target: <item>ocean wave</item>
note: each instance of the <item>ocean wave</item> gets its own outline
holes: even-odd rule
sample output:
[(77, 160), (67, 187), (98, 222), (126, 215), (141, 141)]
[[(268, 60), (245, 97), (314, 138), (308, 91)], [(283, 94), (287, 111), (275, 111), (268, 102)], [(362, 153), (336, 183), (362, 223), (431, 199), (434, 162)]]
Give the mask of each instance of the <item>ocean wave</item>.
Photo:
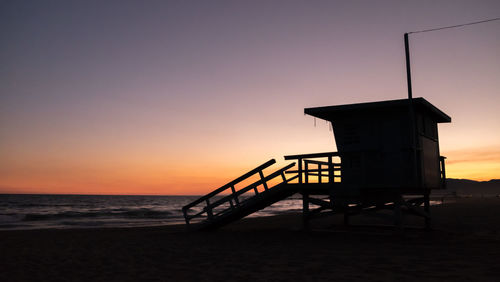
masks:
[(93, 218), (102, 217), (125, 218), (150, 219), (156, 219), (167, 218), (172, 216), (172, 211), (168, 211), (162, 210), (163, 211), (140, 208), (138, 209), (122, 209), (90, 211), (66, 211), (54, 213), (29, 213), (24, 215), (23, 221), (32, 221), (55, 220), (59, 220), (71, 218), (73, 219), (80, 218)]

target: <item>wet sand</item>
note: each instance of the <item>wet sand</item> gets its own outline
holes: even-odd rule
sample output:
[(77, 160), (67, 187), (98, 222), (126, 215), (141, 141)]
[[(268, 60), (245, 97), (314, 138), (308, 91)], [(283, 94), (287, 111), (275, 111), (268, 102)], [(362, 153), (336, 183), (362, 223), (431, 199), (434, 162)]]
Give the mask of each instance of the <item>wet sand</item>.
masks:
[[(294, 214), (265, 218), (254, 218), (243, 220), (214, 232), (186, 232), (184, 226), (173, 226), (149, 228), (0, 231), (0, 281), (334, 281), (499, 281), (500, 270), (500, 198), (481, 199), (469, 198), (432, 208), (434, 230), (430, 231), (409, 227), (401, 231), (388, 227), (365, 225), (380, 222), (369, 218), (352, 218), (355, 226), (343, 227), (341, 217), (329, 217), (311, 222), (312, 231), (301, 231), (301, 216)], [(412, 226), (423, 227), (423, 221), (407, 218), (405, 223)]]

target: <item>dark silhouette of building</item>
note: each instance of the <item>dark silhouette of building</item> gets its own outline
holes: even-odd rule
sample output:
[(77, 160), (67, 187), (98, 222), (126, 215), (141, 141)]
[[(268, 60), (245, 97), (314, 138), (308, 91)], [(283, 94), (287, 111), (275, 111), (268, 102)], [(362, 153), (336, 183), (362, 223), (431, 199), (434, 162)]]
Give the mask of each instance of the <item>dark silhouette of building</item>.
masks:
[[(262, 171), (276, 162), (271, 160), (183, 208), (185, 218), (188, 225), (194, 221), (197, 227), (204, 229), (215, 228), (236, 220), (297, 193), (302, 194), (303, 204), (304, 226), (308, 227), (310, 218), (326, 214), (344, 213), (344, 224), (349, 224), (349, 217), (354, 215), (388, 209), (393, 211), (395, 226), (402, 226), (402, 214), (407, 213), (425, 218), (426, 226), (430, 228), (429, 197), (432, 189), (441, 189), (445, 187), (445, 173), (444, 158), (439, 155), (438, 123), (451, 122), (451, 118), (423, 98), (417, 98), (365, 103), (309, 108), (304, 109), (306, 114), (331, 122), (333, 129), (338, 152), (317, 153), (285, 156), (285, 160), (297, 161), (266, 176)], [(256, 174), (260, 176), (259, 180), (241, 189), (236, 189), (235, 185)], [(269, 188), (269, 180), (281, 177), (281, 182)]]
[[(338, 152), (342, 160), (342, 184), (350, 191), (369, 190), (381, 190), (394, 189), (406, 192), (419, 192), (423, 189), (438, 189), (443, 187), (440, 169), (438, 131), (437, 123), (451, 122), (451, 118), (423, 98), (414, 98), (413, 103), (415, 120), (409, 117), (409, 103), (407, 99), (324, 107), (310, 108), (305, 109), (306, 114), (331, 122), (333, 129)], [(415, 138), (413, 130), (417, 133)]]

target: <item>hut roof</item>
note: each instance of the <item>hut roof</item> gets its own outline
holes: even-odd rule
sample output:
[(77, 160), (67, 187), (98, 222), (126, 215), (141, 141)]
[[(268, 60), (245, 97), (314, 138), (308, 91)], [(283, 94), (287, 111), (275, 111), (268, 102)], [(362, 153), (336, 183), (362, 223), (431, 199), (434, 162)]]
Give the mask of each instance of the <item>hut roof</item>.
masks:
[[(331, 121), (337, 118), (348, 115), (359, 114), (365, 115), (370, 114), (375, 114), (378, 112), (407, 107), (409, 106), (409, 99), (399, 99), (397, 100), (392, 100), (373, 102), (341, 105), (307, 108), (304, 109), (304, 113), (318, 118)], [(423, 98), (419, 97), (420, 98), (413, 98), (413, 105), (416, 110), (423, 110), (430, 113), (437, 123), (447, 122), (451, 122), (451, 118), (446, 114)]]

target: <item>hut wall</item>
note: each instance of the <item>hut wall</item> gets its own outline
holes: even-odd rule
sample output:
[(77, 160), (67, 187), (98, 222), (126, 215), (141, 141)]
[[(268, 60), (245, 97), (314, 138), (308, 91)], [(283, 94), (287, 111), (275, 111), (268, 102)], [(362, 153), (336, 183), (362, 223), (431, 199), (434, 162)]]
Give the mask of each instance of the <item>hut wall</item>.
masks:
[(342, 159), (342, 181), (345, 185), (363, 189), (393, 189), (412, 190), (419, 189), (423, 186), (430, 188), (438, 188), (440, 183), (439, 166), (439, 151), (437, 139), (437, 127), (435, 122), (424, 114), (418, 114), (417, 118), (421, 119), (421, 126), (417, 126), (419, 134), (421, 152), (418, 153), (417, 162), (417, 168), (414, 168), (410, 122), (407, 110), (402, 109), (396, 110), (356, 113), (350, 113), (341, 117), (337, 116), (332, 123), (337, 149)]

